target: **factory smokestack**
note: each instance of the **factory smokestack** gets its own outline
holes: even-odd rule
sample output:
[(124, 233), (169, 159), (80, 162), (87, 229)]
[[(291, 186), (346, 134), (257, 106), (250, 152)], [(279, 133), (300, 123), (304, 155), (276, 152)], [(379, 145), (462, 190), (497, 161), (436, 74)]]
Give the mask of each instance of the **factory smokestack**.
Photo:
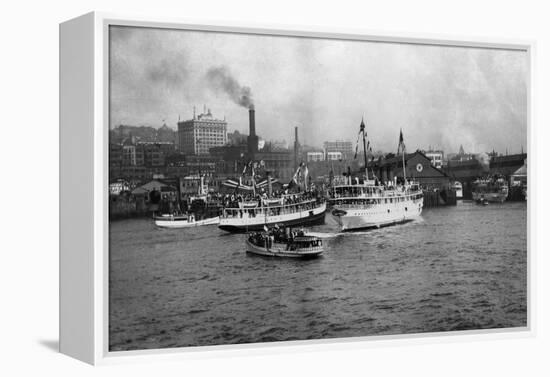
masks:
[(249, 135), (252, 136), (256, 136), (255, 129), (255, 111), (252, 107), (250, 110), (249, 108)]
[(255, 154), (258, 152), (258, 136), (256, 135), (255, 128), (255, 111), (253, 107), (252, 107), (250, 108), (249, 109), (249, 125), (248, 148), (249, 159), (254, 159)]

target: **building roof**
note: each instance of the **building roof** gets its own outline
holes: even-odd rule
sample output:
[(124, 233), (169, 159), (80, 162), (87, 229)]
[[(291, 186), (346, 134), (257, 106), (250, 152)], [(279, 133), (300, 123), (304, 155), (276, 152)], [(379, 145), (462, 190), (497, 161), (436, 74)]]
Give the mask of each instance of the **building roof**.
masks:
[[(377, 167), (384, 167), (390, 165), (397, 165), (402, 164), (403, 159), (403, 155), (398, 155), (385, 159), (375, 160), (369, 165)], [(436, 167), (431, 164), (431, 159), (426, 156), (425, 154), (418, 150), (413, 153), (409, 153), (405, 154), (405, 161), (407, 162), (412, 159), (418, 156), (426, 160), (429, 167), (439, 173), (443, 176), (447, 177), (447, 174), (440, 169)]]
[(163, 187), (164, 188), (172, 188), (176, 192), (176, 188), (167, 184), (161, 182), (157, 180), (152, 180), (145, 184), (138, 187), (132, 191), (132, 194), (136, 195), (137, 194), (146, 194), (154, 190), (161, 191)]
[[(401, 154), (386, 159), (382, 159), (379, 161), (379, 165), (383, 166), (402, 163), (403, 158)], [(420, 151), (417, 151), (413, 153), (409, 153), (405, 154), (405, 161), (407, 161), (418, 155), (419, 155), (426, 159), (426, 160), (431, 162), (431, 159), (426, 156), (425, 154)], [(375, 164), (377, 164), (378, 163), (375, 159)]]
[(517, 176), (515, 177), (522, 176), (527, 176), (527, 164), (525, 164), (522, 166), (513, 173), (512, 176)]

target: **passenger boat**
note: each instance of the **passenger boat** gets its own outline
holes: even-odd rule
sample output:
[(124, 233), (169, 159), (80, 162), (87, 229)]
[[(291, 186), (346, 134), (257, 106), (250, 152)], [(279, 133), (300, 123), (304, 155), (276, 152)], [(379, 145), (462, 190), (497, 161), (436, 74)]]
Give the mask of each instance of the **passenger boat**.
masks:
[(487, 200), (485, 201), (496, 203), (503, 203), (506, 199), (508, 197), (509, 189), (508, 185), (504, 177), (498, 176), (491, 177), (485, 178), (480, 178), (474, 181), (472, 185), (472, 196), (473, 200), (477, 202)]
[(215, 225), (219, 224), (220, 220), (219, 216), (202, 219), (196, 219), (193, 214), (187, 215), (174, 215), (164, 214), (159, 216), (155, 216), (154, 220), (156, 226), (164, 228), (187, 228), (208, 225)]
[(275, 257), (298, 258), (313, 258), (322, 254), (324, 250), (323, 244), (321, 239), (315, 236), (307, 235), (302, 231), (294, 232), (289, 232), (288, 236), (283, 233), (279, 233), (272, 231), (254, 232), (247, 235), (246, 242), (246, 251), (249, 253), (264, 256)]
[(263, 229), (265, 225), (269, 227), (278, 224), (285, 226), (293, 226), (323, 224), (326, 210), (326, 201), (304, 194), (292, 195), (293, 199), (283, 198), (283, 204), (271, 205), (256, 205), (255, 207), (247, 208), (238, 207), (232, 208), (224, 208), (220, 219), (219, 228), (226, 231), (233, 232), (245, 232)]
[[(396, 179), (392, 182), (385, 185), (379, 183), (377, 179), (368, 179), (368, 169), (365, 170), (365, 178), (362, 183), (353, 184), (352, 178), (348, 176), (348, 184), (333, 186), (329, 193), (330, 197), (329, 202), (332, 207), (331, 213), (342, 231), (347, 231), (370, 228), (376, 228), (410, 221), (420, 216), (423, 208), (423, 193), (419, 184), (406, 179), (404, 158), (405, 152), (403, 137), (401, 131), (398, 151), (402, 148), (403, 158), (403, 172), (404, 184), (398, 185)], [(362, 120), (360, 131), (363, 135), (363, 144), (365, 156), (365, 167), (367, 167), (367, 148), (365, 144), (365, 126)]]
[(381, 185), (376, 185), (371, 181), (367, 181), (363, 184), (335, 186), (331, 192), (332, 215), (336, 220), (342, 231), (379, 227), (410, 221), (420, 216), (423, 208), (423, 194), (418, 183), (408, 183), (403, 186), (389, 187)]
[[(297, 226), (323, 224), (325, 219), (326, 203), (324, 199), (318, 197), (307, 190), (307, 166), (300, 164), (291, 182), (303, 188), (301, 192), (287, 194), (273, 197), (271, 185), (272, 181), (268, 174), (266, 185), (269, 192), (263, 196), (257, 195), (256, 190), (254, 164), (251, 164), (252, 200), (245, 200), (233, 203), (223, 209), (220, 219), (219, 228), (229, 232), (244, 232), (260, 230), (266, 226), (270, 227), (279, 224), (283, 226)], [(298, 180), (303, 183), (298, 184)], [(240, 184), (235, 187), (240, 188)]]

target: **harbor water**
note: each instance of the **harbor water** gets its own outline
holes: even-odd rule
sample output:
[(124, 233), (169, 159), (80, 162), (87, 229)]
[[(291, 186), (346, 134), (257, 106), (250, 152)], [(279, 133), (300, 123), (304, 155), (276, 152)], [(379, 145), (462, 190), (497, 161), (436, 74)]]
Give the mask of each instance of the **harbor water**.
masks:
[(459, 202), (457, 206), (425, 209), (420, 219), (406, 224), (360, 232), (340, 234), (328, 211), (325, 225), (313, 227), (311, 231), (324, 238), (325, 252), (320, 258), (309, 260), (275, 259), (245, 254), (245, 235), (227, 233), (213, 226), (184, 229), (157, 229), (150, 219), (130, 219), (110, 222), (109, 291), (109, 346), (111, 351), (159, 348), (351, 337), (388, 334), (408, 334), (459, 330), (519, 327), (527, 325), (527, 206), (525, 202), (511, 202), (481, 206), (471, 202)]

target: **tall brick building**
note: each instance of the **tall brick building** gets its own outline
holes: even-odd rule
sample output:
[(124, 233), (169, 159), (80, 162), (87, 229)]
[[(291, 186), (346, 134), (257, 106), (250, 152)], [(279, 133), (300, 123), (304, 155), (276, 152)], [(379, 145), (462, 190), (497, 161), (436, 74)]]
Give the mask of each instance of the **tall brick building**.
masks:
[(227, 144), (227, 121), (214, 118), (210, 110), (205, 109), (204, 113), (198, 115), (194, 114), (193, 119), (184, 121), (178, 122), (178, 150), (186, 154), (199, 155), (203, 155), (208, 154), (210, 148), (222, 146)]

